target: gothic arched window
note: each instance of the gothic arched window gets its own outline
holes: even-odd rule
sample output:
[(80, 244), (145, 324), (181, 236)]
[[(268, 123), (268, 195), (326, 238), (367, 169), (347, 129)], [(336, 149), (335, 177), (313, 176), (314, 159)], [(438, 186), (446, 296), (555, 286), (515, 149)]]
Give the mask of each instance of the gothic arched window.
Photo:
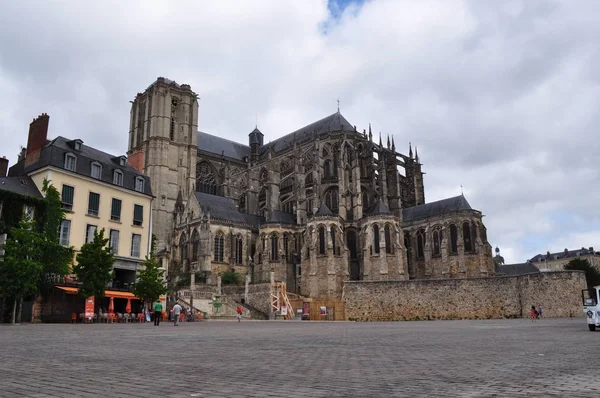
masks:
[(188, 257), (188, 244), (187, 237), (185, 233), (183, 233), (180, 238), (180, 257), (182, 264)]
[(319, 253), (320, 255), (324, 255), (325, 253), (325, 246), (326, 248), (325, 239), (325, 228), (324, 226), (320, 226), (319, 229)]
[(328, 159), (324, 161), (324, 179), (326, 180), (331, 179), (332, 175), (331, 170), (331, 160)]
[(246, 212), (248, 212), (246, 208), (246, 194), (242, 194), (239, 199), (238, 206), (240, 212), (248, 213)]
[(380, 245), (379, 226), (376, 224), (374, 224), (373, 227), (373, 240), (374, 252), (375, 254), (379, 254), (380, 252)]
[(259, 195), (258, 199), (259, 205), (259, 209), (262, 210), (266, 208), (267, 196), (267, 188), (265, 187), (263, 187), (260, 192)]
[(192, 235), (192, 261), (198, 261), (199, 244), (200, 243), (198, 231), (196, 230), (195, 229)]
[(450, 226), (450, 245), (451, 253), (456, 254), (458, 251), (457, 243), (458, 241), (458, 236), (457, 229), (456, 225), (452, 224)]
[(440, 232), (437, 230), (436, 229), (433, 233), (433, 255), (435, 256), (439, 256), (440, 254)]
[(331, 188), (326, 192), (325, 197), (325, 202), (328, 208), (333, 212), (337, 212), (339, 209), (338, 197), (339, 193), (337, 188)]
[(332, 245), (333, 253), (335, 254), (337, 253), (336, 246), (335, 232), (335, 228), (332, 224), (330, 227), (330, 233)]
[(370, 205), (369, 196), (368, 192), (363, 190), (362, 193), (362, 202), (363, 212), (366, 212), (369, 208)]
[(271, 261), (277, 261), (278, 259), (278, 237), (274, 232), (271, 236), (271, 254), (270, 252), (271, 257)]
[(386, 224), (384, 230), (385, 241), (386, 253), (389, 254), (393, 254), (393, 247), (391, 239), (391, 229), (389, 224)]
[(243, 264), (243, 239), (241, 235), (237, 235), (236, 239), (235, 240), (235, 255), (234, 260), (236, 264)]
[(425, 231), (420, 229), (417, 233), (417, 258), (423, 259), (424, 257), (424, 250), (426, 242), (426, 238)]
[(217, 262), (224, 262), (224, 235), (220, 232), (219, 232), (215, 235), (214, 242), (214, 261)]
[(462, 227), (463, 231), (463, 236), (464, 248), (465, 252), (472, 252), (473, 250), (473, 244), (471, 234), (471, 230), (470, 225), (468, 222), (464, 222)]
[(216, 195), (217, 193), (217, 183), (211, 165), (207, 162), (203, 161), (198, 164), (196, 170), (196, 191)]

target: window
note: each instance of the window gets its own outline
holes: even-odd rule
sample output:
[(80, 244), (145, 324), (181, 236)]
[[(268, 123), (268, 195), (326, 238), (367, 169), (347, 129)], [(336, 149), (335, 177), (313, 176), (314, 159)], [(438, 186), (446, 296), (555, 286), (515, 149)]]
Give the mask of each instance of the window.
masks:
[(111, 248), (111, 252), (115, 255), (119, 254), (118, 253), (119, 243), (119, 232), (120, 231), (111, 229), (110, 231), (109, 242), (109, 247)]
[(100, 195), (96, 193), (90, 192), (89, 197), (88, 206), (88, 210), (87, 214), (93, 216), (98, 216), (99, 211), (99, 207)]
[(97, 226), (88, 224), (86, 228), (86, 243), (90, 243), (94, 240), (94, 236), (97, 228)]
[(66, 210), (71, 211), (73, 207), (74, 193), (74, 187), (66, 185), (63, 185), (62, 190), (61, 201), (62, 199), (62, 208)]
[(393, 246), (391, 240), (391, 229), (389, 224), (386, 224), (384, 228), (385, 247), (387, 255), (388, 254), (393, 254)]
[(142, 192), (144, 192), (144, 178), (142, 177), (136, 177), (135, 182), (135, 191)]
[(270, 260), (273, 261), (277, 261), (278, 259), (278, 238), (276, 234), (272, 234), (271, 237), (271, 251), (270, 256), (271, 256)]
[(324, 255), (325, 253), (325, 246), (326, 248), (325, 239), (325, 229), (322, 225), (320, 228), (319, 226), (319, 253), (320, 255)]
[(376, 224), (374, 224), (373, 227), (373, 243), (375, 255), (380, 253), (380, 245), (379, 226)]
[(102, 173), (102, 168), (101, 164), (97, 163), (98, 162), (93, 162), (91, 165), (91, 174), (92, 178), (99, 179), (101, 179)]
[(188, 242), (187, 237), (185, 233), (183, 233), (180, 238), (179, 247), (180, 245), (180, 255), (181, 263), (183, 264), (188, 257)]
[(332, 175), (331, 174), (331, 162), (328, 158), (324, 163), (324, 179), (326, 180), (331, 179)]
[(370, 204), (369, 199), (369, 193), (363, 190), (362, 193), (362, 202), (363, 212), (366, 212), (368, 209)]
[(67, 246), (69, 246), (70, 231), (71, 225), (71, 221), (66, 219), (61, 221), (59, 235), (59, 241), (60, 245)]
[(332, 245), (333, 253), (335, 254), (337, 253), (336, 248), (335, 231), (335, 229), (333, 225), (331, 225), (330, 228), (330, 234)]
[(331, 188), (333, 189), (328, 190), (326, 194), (325, 195), (325, 201), (327, 206), (332, 212), (336, 212), (339, 210), (338, 199), (338, 189), (336, 188)]
[(450, 243), (451, 253), (455, 254), (458, 252), (457, 241), (458, 236), (457, 233), (457, 228), (454, 224), (450, 224)]
[(171, 141), (175, 140), (174, 139), (174, 138), (175, 120), (173, 116), (170, 121), (170, 129), (169, 136)]
[(120, 221), (121, 213), (121, 209), (122, 201), (118, 199), (113, 198), (112, 200), (111, 213), (111, 220), (114, 221)]
[(434, 256), (438, 256), (441, 254), (440, 251), (440, 237), (441, 233), (439, 231), (435, 230), (433, 233), (433, 254)]
[(471, 235), (471, 230), (470, 226), (468, 222), (464, 222), (463, 225), (463, 234), (464, 248), (465, 252), (471, 252), (475, 249), (474, 248)]
[(141, 235), (137, 234), (132, 234), (131, 255), (131, 257), (135, 257), (139, 258), (140, 256), (141, 239)]
[(65, 157), (64, 167), (66, 170), (75, 171), (76, 167), (76, 157), (72, 154), (66, 154)]
[(208, 162), (205, 161), (198, 163), (196, 171), (196, 191), (216, 195), (217, 193), (217, 184), (213, 170), (211, 166)]
[(139, 205), (134, 205), (134, 212), (133, 225), (138, 226), (142, 226), (143, 224), (143, 206)]
[(33, 220), (34, 216), (34, 208), (30, 206), (26, 205), (24, 205), (23, 210), (24, 215), (30, 220)]
[(123, 184), (123, 172), (119, 170), (114, 170), (113, 175), (113, 184), (120, 186), (124, 185)]
[(198, 259), (199, 245), (200, 245), (199, 234), (197, 230), (194, 230), (193, 234), (192, 235), (192, 261), (197, 261)]
[(242, 194), (239, 199), (239, 205), (238, 203), (239, 211), (242, 212), (246, 213), (246, 194)]
[(423, 259), (424, 257), (424, 250), (426, 242), (426, 238), (425, 233), (422, 229), (417, 232), (417, 258)]
[(78, 140), (75, 140), (74, 145), (75, 150), (80, 151), (81, 151), (82, 146), (82, 142)]
[(223, 234), (219, 232), (220, 233), (217, 233), (214, 239), (214, 261), (217, 262), (223, 262), (224, 260), (224, 238)]
[(119, 164), (124, 167), (126, 164), (126, 158), (125, 156), (121, 156), (119, 159)]
[(235, 255), (234, 259), (236, 264), (243, 264), (243, 239), (241, 235), (236, 236), (235, 245)]

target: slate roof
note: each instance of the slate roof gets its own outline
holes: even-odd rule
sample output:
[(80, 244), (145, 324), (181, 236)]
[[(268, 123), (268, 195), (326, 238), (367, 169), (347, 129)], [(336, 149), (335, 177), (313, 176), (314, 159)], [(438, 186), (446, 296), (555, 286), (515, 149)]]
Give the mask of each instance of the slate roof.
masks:
[[(316, 139), (320, 135), (328, 132), (341, 131), (354, 132), (354, 127), (338, 112), (333, 114), (277, 139), (269, 143), (263, 144), (260, 148), (260, 155), (264, 155), (272, 148), (275, 152), (279, 152), (293, 145), (294, 135), (298, 143), (302, 143), (307, 141)], [(222, 154), (233, 159), (242, 160), (246, 156), (250, 156), (250, 146), (235, 142), (221, 137), (198, 131), (198, 149), (218, 156)], [(250, 135), (250, 139), (256, 139), (256, 133), (263, 134), (256, 128)]]
[(582, 249), (571, 250), (567, 250), (567, 252), (561, 251), (563, 252), (550, 253), (550, 257), (546, 254), (538, 254), (528, 261), (532, 262), (543, 262), (546, 260), (550, 261), (555, 260), (578, 257), (582, 255), (600, 254), (600, 252), (593, 251), (593, 248), (580, 248)]
[(322, 134), (341, 130), (346, 131), (354, 131), (354, 127), (345, 118), (339, 111), (335, 113), (315, 122), (262, 146), (261, 149), (261, 155), (269, 149), (273, 148), (275, 152), (279, 152), (293, 145), (294, 135), (297, 142), (301, 143), (306, 141), (315, 139)]
[(296, 222), (294, 215), (278, 210), (272, 210), (271, 212), (271, 216), (269, 220), (269, 222), (279, 223), (286, 224), (295, 224)]
[(198, 132), (197, 136), (198, 138), (198, 150), (208, 152), (217, 155), (223, 155), (233, 159), (242, 160), (246, 156), (250, 156), (250, 147), (246, 145), (242, 144), (223, 138), (199, 131)]
[(257, 228), (261, 222), (264, 223), (264, 219), (261, 217), (240, 212), (231, 198), (208, 194), (207, 193), (195, 192), (195, 196), (204, 211), (210, 211), (211, 220), (212, 219), (231, 222), (241, 224), (249, 225)]
[(326, 202), (322, 202), (321, 206), (315, 214), (315, 216), (333, 216), (334, 214), (328, 207), (325, 203)]
[(27, 176), (23, 176), (21, 177), (0, 177), (0, 190), (4, 190), (9, 191), (16, 193), (20, 195), (34, 197), (40, 199), (44, 198), (33, 181)]
[(473, 210), (464, 195), (453, 197), (421, 205), (403, 209), (403, 221), (409, 221), (436, 216), (455, 211), (464, 210)]
[(123, 171), (123, 183), (122, 187), (130, 190), (135, 191), (135, 181), (136, 177), (141, 177), (145, 180), (143, 193), (147, 195), (152, 195), (150, 182), (149, 178), (128, 164), (122, 167), (119, 163), (119, 156), (115, 156), (83, 144), (81, 146), (81, 150), (75, 150), (74, 141), (61, 136), (59, 136), (45, 145), (40, 152), (40, 156), (38, 161), (26, 167), (25, 166), (25, 160), (21, 160), (9, 169), (9, 176), (19, 176), (26, 175), (38, 169), (48, 166), (53, 166), (57, 168), (64, 169), (65, 157), (66, 153), (73, 153), (77, 157), (75, 174), (91, 178), (91, 166), (94, 161), (102, 164), (102, 170), (101, 181), (113, 185), (113, 171), (116, 169)]
[(525, 263), (513, 264), (497, 265), (495, 270), (496, 274), (498, 274), (510, 276), (527, 274), (534, 273), (539, 273), (540, 271), (535, 265), (528, 262)]
[(367, 216), (383, 215), (387, 215), (392, 214), (389, 209), (387, 205), (380, 199), (367, 211)]

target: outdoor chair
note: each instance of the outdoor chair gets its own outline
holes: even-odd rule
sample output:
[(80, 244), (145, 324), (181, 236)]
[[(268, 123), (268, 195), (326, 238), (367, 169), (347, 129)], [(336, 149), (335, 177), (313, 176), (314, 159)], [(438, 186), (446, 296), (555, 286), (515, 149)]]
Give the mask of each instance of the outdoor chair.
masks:
[(124, 320), (123, 314), (121, 313), (117, 313), (117, 318), (119, 323), (123, 322)]

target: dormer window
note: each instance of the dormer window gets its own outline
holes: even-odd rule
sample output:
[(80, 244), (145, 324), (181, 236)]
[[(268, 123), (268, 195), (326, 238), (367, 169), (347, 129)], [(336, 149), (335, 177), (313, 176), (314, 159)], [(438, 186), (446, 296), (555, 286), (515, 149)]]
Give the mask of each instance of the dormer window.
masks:
[(73, 141), (73, 146), (76, 151), (81, 151), (82, 147), (82, 141), (78, 139), (77, 139)]
[(120, 158), (119, 156), (119, 162), (120, 166), (124, 167), (126, 166), (126, 162), (127, 160), (125, 156), (121, 156)]
[(91, 174), (92, 178), (99, 179), (101, 179), (102, 173), (102, 166), (100, 163), (96, 162), (92, 162), (91, 167)]
[(76, 160), (77, 160), (76, 156), (68, 152), (65, 156), (64, 167), (66, 170), (75, 171), (76, 167)]
[(142, 177), (136, 177), (135, 182), (135, 191), (142, 192), (144, 192), (144, 178)]
[(124, 185), (123, 184), (123, 172), (120, 170), (114, 170), (113, 179), (113, 184), (120, 186)]

